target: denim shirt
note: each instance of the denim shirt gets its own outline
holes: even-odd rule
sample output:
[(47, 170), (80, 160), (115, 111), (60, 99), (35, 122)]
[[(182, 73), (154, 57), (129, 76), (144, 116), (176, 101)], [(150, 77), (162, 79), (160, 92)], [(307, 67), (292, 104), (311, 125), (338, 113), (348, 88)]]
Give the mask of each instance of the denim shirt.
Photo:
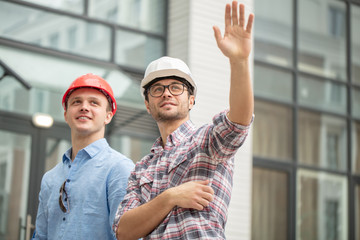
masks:
[[(134, 166), (132, 161), (110, 147), (103, 137), (79, 151), (73, 162), (71, 160), (71, 147), (63, 156), (63, 161), (57, 165), (43, 176), (39, 198), (39, 204), (36, 222), (36, 229), (33, 239), (116, 239), (114, 234), (111, 228), (117, 207), (123, 198), (126, 192), (126, 188), (129, 175)], [(69, 209), (65, 213), (60, 209), (59, 202), (59, 191), (61, 186), (66, 179), (65, 189), (67, 194), (67, 200), (63, 193), (63, 203)]]

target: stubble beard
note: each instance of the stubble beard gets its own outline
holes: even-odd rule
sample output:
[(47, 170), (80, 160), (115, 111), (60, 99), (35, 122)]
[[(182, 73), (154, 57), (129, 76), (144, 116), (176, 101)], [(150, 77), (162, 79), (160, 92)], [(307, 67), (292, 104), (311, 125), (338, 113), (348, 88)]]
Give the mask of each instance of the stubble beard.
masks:
[(161, 112), (159, 112), (155, 115), (153, 115), (153, 119), (154, 118), (156, 122), (168, 122), (180, 120), (186, 118), (187, 114), (186, 114), (179, 112), (178, 112), (174, 114), (165, 114)]
[(161, 111), (150, 111), (154, 113), (151, 114), (155, 121), (158, 122), (163, 122), (161, 123), (167, 122), (176, 121), (184, 119), (188, 116), (188, 106), (183, 106), (175, 112), (170, 112), (172, 113)]

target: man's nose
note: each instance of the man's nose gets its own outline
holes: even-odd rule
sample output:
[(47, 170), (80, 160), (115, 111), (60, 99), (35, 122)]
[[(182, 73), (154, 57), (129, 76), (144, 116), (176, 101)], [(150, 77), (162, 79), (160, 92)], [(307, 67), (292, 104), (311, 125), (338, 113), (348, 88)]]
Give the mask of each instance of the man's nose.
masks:
[(88, 111), (89, 109), (89, 103), (87, 101), (83, 101), (85, 102), (82, 102), (81, 106), (80, 111)]
[(162, 96), (165, 97), (172, 96), (172, 95), (169, 89), (169, 86), (167, 86), (166, 88), (165, 86), (164, 92)]

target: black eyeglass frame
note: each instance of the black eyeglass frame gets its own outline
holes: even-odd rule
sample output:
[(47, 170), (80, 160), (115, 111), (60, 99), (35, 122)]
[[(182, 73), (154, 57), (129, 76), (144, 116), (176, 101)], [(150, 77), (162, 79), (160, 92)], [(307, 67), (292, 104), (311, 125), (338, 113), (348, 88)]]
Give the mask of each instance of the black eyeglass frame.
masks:
[[(153, 97), (161, 97), (164, 93), (166, 88), (168, 89), (170, 93), (174, 96), (178, 96), (184, 93), (185, 90), (188, 90), (188, 86), (186, 84), (182, 83), (171, 83), (167, 85), (155, 84), (151, 86), (147, 89), (147, 92)], [(173, 85), (178, 85), (182, 86), (182, 90), (181, 93), (174, 94), (171, 90), (170, 86), (172, 86)], [(162, 91), (160, 95), (157, 96), (156, 94), (155, 96), (151, 93), (151, 89), (155, 87), (162, 87)]]
[[(70, 210), (69, 207), (69, 202), (67, 193), (65, 188), (66, 184), (66, 179), (63, 184), (61, 186), (59, 192), (60, 196), (59, 197), (59, 205), (61, 210), (65, 213), (69, 211)], [(67, 203), (67, 209), (63, 203), (63, 197), (62, 197), (65, 192), (65, 196), (66, 200), (65, 200)]]

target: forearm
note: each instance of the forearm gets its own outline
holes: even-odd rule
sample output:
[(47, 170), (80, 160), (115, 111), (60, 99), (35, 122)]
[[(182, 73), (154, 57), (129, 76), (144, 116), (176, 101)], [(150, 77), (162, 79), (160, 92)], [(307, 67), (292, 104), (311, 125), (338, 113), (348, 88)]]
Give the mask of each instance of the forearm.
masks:
[(252, 85), (250, 75), (249, 62), (247, 58), (242, 60), (230, 60), (231, 75), (229, 103), (230, 109), (228, 116), (231, 121), (243, 125), (249, 125), (251, 121), (254, 109), (254, 99)]
[(116, 234), (117, 239), (136, 239), (144, 237), (153, 231), (163, 220), (173, 208), (175, 206), (171, 199), (169, 191), (165, 191), (159, 195), (149, 202), (142, 205), (126, 212), (123, 215), (120, 219)]

